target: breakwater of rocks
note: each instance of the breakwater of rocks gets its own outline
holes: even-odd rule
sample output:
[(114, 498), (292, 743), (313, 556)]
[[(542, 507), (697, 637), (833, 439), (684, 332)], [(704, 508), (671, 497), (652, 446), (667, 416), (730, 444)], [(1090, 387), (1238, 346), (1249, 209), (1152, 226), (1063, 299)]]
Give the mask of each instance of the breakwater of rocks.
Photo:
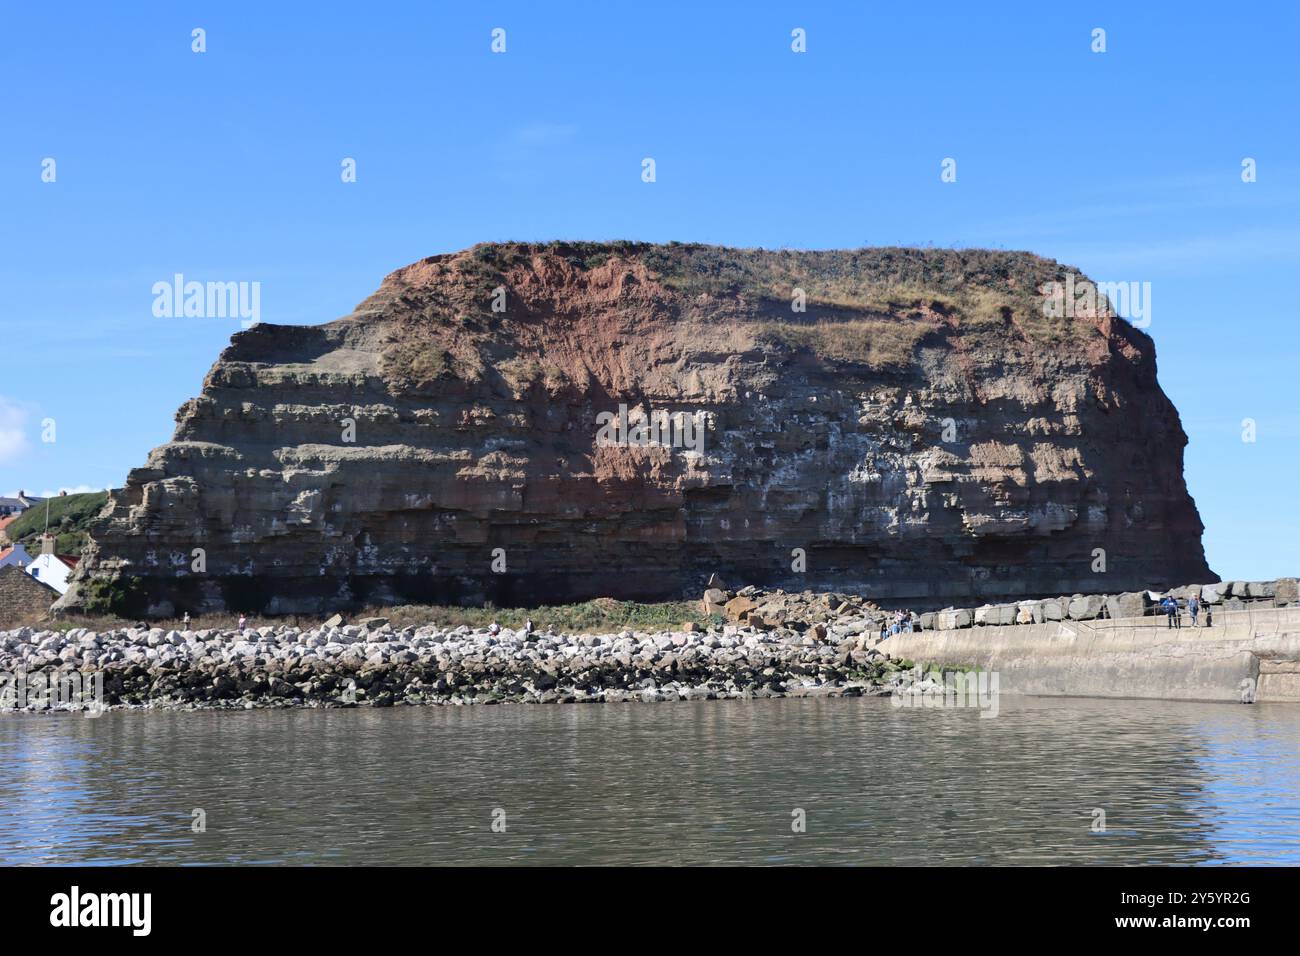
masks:
[(1195, 597), (1202, 606), (1230, 611), (1257, 608), (1284, 608), (1300, 604), (1300, 582), (1295, 578), (1282, 578), (1269, 581), (1235, 581), (1204, 585), (1194, 584), (1177, 587), (1164, 591), (1143, 591), (1112, 594), (1077, 594), (1056, 598), (1038, 599), (968, 608), (948, 608), (938, 611), (928, 611), (919, 615), (919, 630), (951, 630), (977, 626), (1001, 626), (1015, 624), (1037, 624), (1072, 620), (1121, 619), (1138, 618), (1162, 613), (1159, 602), (1166, 597), (1173, 598), (1184, 611), (1189, 600)]
[[(1203, 604), (1227, 611), (1300, 605), (1296, 579), (1186, 586), (1168, 591), (1048, 598), (974, 608), (902, 613), (884, 609), (860, 595), (725, 587), (715, 574), (700, 600), (704, 624), (689, 622), (674, 630), (582, 634), (428, 625), (393, 627), (385, 617), (346, 623), (339, 615), (315, 627), (271, 625), (242, 629), (171, 629), (141, 625), (110, 630), (22, 628), (0, 632), (0, 711), (79, 709), (91, 695), (97, 708), (132, 707), (173, 708), (341, 707), (434, 704), (659, 701), (795, 696), (884, 696), (908, 686), (911, 663), (888, 652), (962, 665), (969, 656), (943, 650), (942, 633), (985, 633), (980, 625), (1039, 624), (1104, 617), (1132, 619), (1151, 613), (1165, 594), (1184, 601), (1194, 594)], [(77, 687), (81, 699), (70, 703), (53, 689)]]
[(61, 632), (26, 628), (0, 632), (0, 710), (75, 710), (90, 702), (59, 700), (51, 689), (75, 684), (101, 697), (92, 709), (128, 707), (171, 708), (345, 707), (438, 704), (658, 701), (795, 696), (856, 696), (889, 694), (907, 666), (874, 650), (875, 636), (857, 632), (856, 624), (836, 624), (837, 633), (773, 631), (742, 625), (652, 633), (576, 635), (430, 626), (394, 629), (381, 618), (364, 623), (306, 629), (264, 627), (241, 631), (185, 630), (139, 627), (100, 632), (78, 629)]

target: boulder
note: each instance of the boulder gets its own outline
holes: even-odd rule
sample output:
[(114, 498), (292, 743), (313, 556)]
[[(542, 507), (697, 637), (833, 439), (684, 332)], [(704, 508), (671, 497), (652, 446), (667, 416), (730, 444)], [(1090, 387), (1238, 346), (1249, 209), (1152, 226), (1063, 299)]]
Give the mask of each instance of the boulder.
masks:
[(937, 615), (939, 629), (960, 629), (972, 626), (973, 616), (971, 609), (947, 609)]
[(1109, 596), (1105, 598), (1108, 615), (1111, 619), (1140, 618), (1146, 615), (1146, 610), (1150, 603), (1146, 591), (1138, 592), (1125, 592), (1121, 594)]
[(1062, 601), (1055, 599), (1049, 599), (1041, 602), (1042, 613), (1045, 621), (1060, 621), (1064, 617)]
[(738, 596), (725, 603), (724, 612), (728, 620), (735, 622), (744, 620), (749, 612), (757, 608), (757, 603), (746, 596)]
[(726, 592), (720, 589), (710, 588), (704, 593), (701, 604), (702, 610), (706, 615), (717, 614), (723, 613), (727, 600)]
[(1079, 595), (1070, 600), (1068, 607), (1068, 615), (1071, 620), (1091, 620), (1097, 617), (1103, 604), (1104, 598), (1099, 595)]
[(1282, 578), (1275, 581), (1275, 588), (1274, 601), (1277, 606), (1286, 606), (1297, 603), (1300, 599), (1300, 582), (1295, 578)]

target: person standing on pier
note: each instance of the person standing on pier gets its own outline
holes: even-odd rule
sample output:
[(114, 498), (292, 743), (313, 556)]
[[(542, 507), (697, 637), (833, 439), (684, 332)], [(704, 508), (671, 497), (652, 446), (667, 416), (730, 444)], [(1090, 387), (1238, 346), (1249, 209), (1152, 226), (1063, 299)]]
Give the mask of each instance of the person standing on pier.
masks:
[(1191, 625), (1194, 629), (1197, 626), (1200, 607), (1199, 599), (1196, 595), (1192, 595), (1188, 600), (1187, 605), (1191, 621)]

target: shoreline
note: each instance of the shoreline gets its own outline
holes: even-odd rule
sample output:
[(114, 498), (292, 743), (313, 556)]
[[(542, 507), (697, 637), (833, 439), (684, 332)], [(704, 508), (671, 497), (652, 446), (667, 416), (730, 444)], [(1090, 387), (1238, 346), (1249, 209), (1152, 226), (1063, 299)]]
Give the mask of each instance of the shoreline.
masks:
[[(433, 624), (412, 607), (346, 624), (339, 615), (323, 622), (280, 621), (253, 627), (126, 625), (55, 630), (26, 627), (0, 631), (0, 713), (77, 709), (78, 701), (103, 709), (236, 709), (523, 703), (596, 703), (796, 697), (897, 696), (943, 692), (950, 677), (976, 671), (990, 683), (974, 705), (988, 706), (987, 693), (1198, 700), (1300, 701), (1300, 612), (1295, 579), (1180, 587), (1167, 593), (1185, 604), (1198, 597), (1206, 608), (1204, 627), (1171, 629), (1149, 613), (1160, 609), (1150, 592), (1070, 597), (896, 616), (857, 594), (769, 591), (751, 585), (731, 592), (714, 576), (695, 610), (683, 603), (655, 607), (603, 602), (555, 609), (534, 634), (521, 626), (529, 611), (475, 610), (473, 622)], [(492, 633), (486, 623), (499, 615), (513, 625)], [(676, 611), (688, 619), (678, 625), (665, 620)]]
[(865, 636), (829, 641), (811, 635), (791, 640), (752, 628), (729, 625), (707, 630), (568, 635), (504, 629), (494, 636), (484, 628), (409, 627), (397, 632), (386, 623), (372, 629), (357, 625), (306, 630), (188, 631), (134, 628), (104, 633), (72, 629), (66, 632), (0, 631), (0, 713), (33, 713), (84, 709), (78, 703), (99, 700), (98, 709), (199, 709), (326, 708), (523, 703), (599, 703), (818, 696), (884, 696), (897, 686), (906, 663), (887, 658)]

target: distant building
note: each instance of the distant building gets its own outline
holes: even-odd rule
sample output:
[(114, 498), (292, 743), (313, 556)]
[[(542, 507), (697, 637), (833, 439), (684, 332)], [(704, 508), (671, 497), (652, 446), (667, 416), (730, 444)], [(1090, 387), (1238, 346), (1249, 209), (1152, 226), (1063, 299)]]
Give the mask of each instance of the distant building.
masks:
[(13, 566), (24, 568), (34, 560), (21, 543), (0, 550), (0, 567)]
[(20, 490), (15, 497), (0, 497), (0, 517), (12, 515), (19, 515), (34, 505), (45, 499), (26, 495), (24, 490)]
[(78, 562), (78, 557), (54, 554), (54, 536), (47, 534), (42, 537), (42, 553), (25, 567), (28, 574), (55, 590), (61, 595), (68, 590), (68, 578)]
[(35, 579), (16, 566), (0, 567), (0, 628), (16, 627), (39, 620), (47, 615), (50, 607), (59, 598), (59, 592)]

